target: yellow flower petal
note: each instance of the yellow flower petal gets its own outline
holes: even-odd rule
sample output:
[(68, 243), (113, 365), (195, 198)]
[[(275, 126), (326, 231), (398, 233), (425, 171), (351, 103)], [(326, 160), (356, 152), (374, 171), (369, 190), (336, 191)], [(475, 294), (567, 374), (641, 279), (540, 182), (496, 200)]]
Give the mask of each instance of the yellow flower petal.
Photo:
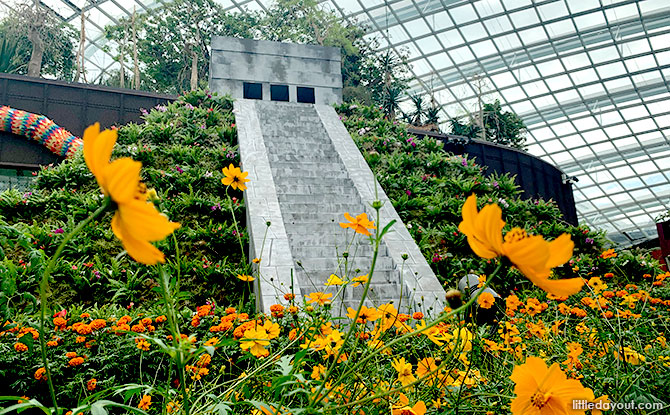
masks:
[(103, 179), (102, 172), (109, 162), (111, 157), (112, 151), (117, 139), (117, 133), (113, 130), (104, 130), (101, 134), (99, 122), (86, 128), (83, 138), (84, 146), (84, 158), (88, 168), (93, 173), (101, 188), (106, 189), (106, 184)]
[(128, 158), (121, 158), (105, 166), (102, 173), (105, 179), (108, 193), (117, 204), (123, 204), (132, 201), (137, 194), (140, 180), (141, 163)]

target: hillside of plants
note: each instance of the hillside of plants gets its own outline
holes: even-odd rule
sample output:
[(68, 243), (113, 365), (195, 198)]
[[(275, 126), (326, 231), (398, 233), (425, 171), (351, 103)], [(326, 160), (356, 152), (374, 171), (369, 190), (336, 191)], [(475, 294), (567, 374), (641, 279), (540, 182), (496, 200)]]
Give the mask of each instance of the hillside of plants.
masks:
[[(0, 194), (0, 325), (0, 401), (8, 414), (26, 410), (43, 413), (242, 414), (526, 414), (597, 413), (571, 406), (572, 399), (594, 404), (633, 402), (636, 406), (615, 413), (661, 414), (667, 411), (670, 356), (666, 337), (670, 323), (670, 295), (665, 274), (647, 253), (611, 247), (602, 233), (564, 223), (554, 202), (523, 199), (512, 176), (490, 175), (471, 158), (445, 153), (435, 140), (419, 140), (407, 133), (406, 125), (386, 118), (378, 107), (346, 104), (338, 108), (345, 124), (448, 293), (448, 306), (438, 315), (404, 314), (390, 304), (348, 310), (347, 317), (337, 318), (330, 313), (331, 297), (317, 292), (298, 304), (290, 294), (267, 315), (255, 311), (251, 287), (258, 274), (254, 264), (265, 258), (248, 258), (243, 195), (243, 175), (234, 171), (239, 165), (232, 99), (197, 90), (147, 112), (142, 123), (114, 127), (118, 136), (111, 159), (142, 162), (140, 199), (180, 226), (154, 245), (164, 254), (164, 264), (146, 265), (132, 258), (128, 232), (119, 240), (117, 216), (133, 206), (104, 174), (117, 171), (84, 151), (72, 159), (36, 172), (34, 187), (26, 191), (9, 190)], [(538, 252), (569, 235), (575, 247), (560, 264), (551, 262), (553, 280), (578, 281), (582, 289), (572, 295), (557, 295), (538, 288), (522, 270), (528, 269), (511, 247), (515, 226), (553, 242), (537, 242)], [(471, 298), (452, 289), (466, 273), (479, 274), (481, 287), (491, 286), (501, 297), (484, 294)], [(497, 205), (506, 224), (477, 237), (481, 218), (495, 218)], [(349, 231), (349, 235), (378, 246), (387, 222), (383, 217), (369, 236)], [(366, 280), (334, 282), (354, 290), (368, 290)], [(495, 253), (487, 258), (473, 251), (473, 237)], [(465, 202), (473, 193), (477, 197), (475, 217), (466, 217)], [(493, 321), (473, 323), (486, 310), (496, 313)], [(506, 235), (502, 251), (495, 242), (501, 232)]]

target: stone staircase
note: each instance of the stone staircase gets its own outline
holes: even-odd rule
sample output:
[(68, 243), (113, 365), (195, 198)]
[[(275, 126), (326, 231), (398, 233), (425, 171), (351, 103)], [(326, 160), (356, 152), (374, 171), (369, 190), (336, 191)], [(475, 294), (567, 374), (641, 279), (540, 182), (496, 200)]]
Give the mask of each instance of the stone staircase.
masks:
[[(329, 106), (241, 99), (234, 103), (242, 167), (250, 180), (244, 195), (247, 209), (247, 227), (250, 239), (250, 258), (261, 258), (255, 288), (258, 308), (268, 313), (272, 304), (286, 303), (284, 295), (292, 291), (296, 296), (296, 301), (301, 305), (304, 296), (313, 292), (339, 292), (341, 287), (324, 285), (332, 273), (345, 280), (370, 273), (373, 251), (369, 238), (339, 226), (346, 212), (354, 216), (364, 212), (373, 220), (374, 211), (368, 204), (377, 199), (383, 203), (380, 210), (382, 227), (394, 219), (396, 223), (383, 238), (366, 302), (371, 306), (392, 302), (402, 312), (421, 311), (428, 315), (441, 311), (444, 306), (444, 290), (381, 187), (376, 183), (374, 175), (335, 111)], [(357, 307), (364, 288), (350, 284), (332, 304), (335, 316), (345, 313), (347, 307)]]
[[(303, 296), (316, 291), (336, 293), (340, 287), (324, 285), (332, 273), (345, 280), (369, 273), (373, 254), (373, 249), (368, 238), (340, 227), (339, 222), (347, 222), (343, 215), (346, 211), (354, 216), (366, 211), (370, 217), (372, 209), (365, 206), (322, 122), (318, 113), (312, 105), (258, 101), (255, 104), (284, 225), (294, 263), (294, 290)], [(382, 242), (373, 275), (368, 301), (372, 306), (390, 302), (398, 305), (401, 295), (401, 277), (398, 265), (389, 254), (387, 246)], [(344, 310), (348, 307), (357, 307), (363, 288), (348, 286), (343, 293)], [(407, 305), (410, 299), (404, 291), (402, 303)]]

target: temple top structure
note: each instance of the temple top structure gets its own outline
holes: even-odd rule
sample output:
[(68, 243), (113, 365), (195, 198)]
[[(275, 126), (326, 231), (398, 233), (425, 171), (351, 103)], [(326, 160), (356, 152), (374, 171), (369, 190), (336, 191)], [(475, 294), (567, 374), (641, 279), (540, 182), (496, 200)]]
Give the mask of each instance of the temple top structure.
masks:
[(212, 53), (210, 69), (210, 88), (215, 91), (228, 92), (235, 98), (266, 100), (329, 105), (342, 102), (341, 54), (339, 48), (226, 37), (214, 36), (212, 40)]

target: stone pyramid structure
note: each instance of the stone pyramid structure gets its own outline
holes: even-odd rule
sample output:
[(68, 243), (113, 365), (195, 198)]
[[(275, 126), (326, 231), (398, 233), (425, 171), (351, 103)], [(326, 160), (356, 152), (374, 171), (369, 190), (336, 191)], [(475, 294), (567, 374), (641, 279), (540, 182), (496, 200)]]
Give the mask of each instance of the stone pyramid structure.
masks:
[(284, 294), (293, 292), (298, 300), (313, 292), (328, 292), (334, 295), (333, 310), (343, 312), (348, 307), (357, 308), (363, 288), (348, 286), (338, 294), (340, 287), (324, 285), (332, 273), (345, 280), (369, 273), (374, 250), (369, 239), (342, 228), (338, 223), (346, 221), (343, 215), (347, 212), (354, 216), (364, 212), (374, 220), (374, 209), (369, 205), (378, 198), (382, 202), (381, 227), (395, 219), (396, 223), (382, 241), (366, 303), (376, 306), (390, 302), (404, 312), (422, 311), (428, 315), (443, 309), (444, 290), (383, 191), (375, 182), (373, 174), (333, 108), (325, 105), (240, 99), (234, 103), (243, 171), (249, 171), (250, 183), (245, 195), (251, 244), (249, 256), (261, 258), (255, 290), (259, 308), (267, 312), (272, 304), (285, 303)]

